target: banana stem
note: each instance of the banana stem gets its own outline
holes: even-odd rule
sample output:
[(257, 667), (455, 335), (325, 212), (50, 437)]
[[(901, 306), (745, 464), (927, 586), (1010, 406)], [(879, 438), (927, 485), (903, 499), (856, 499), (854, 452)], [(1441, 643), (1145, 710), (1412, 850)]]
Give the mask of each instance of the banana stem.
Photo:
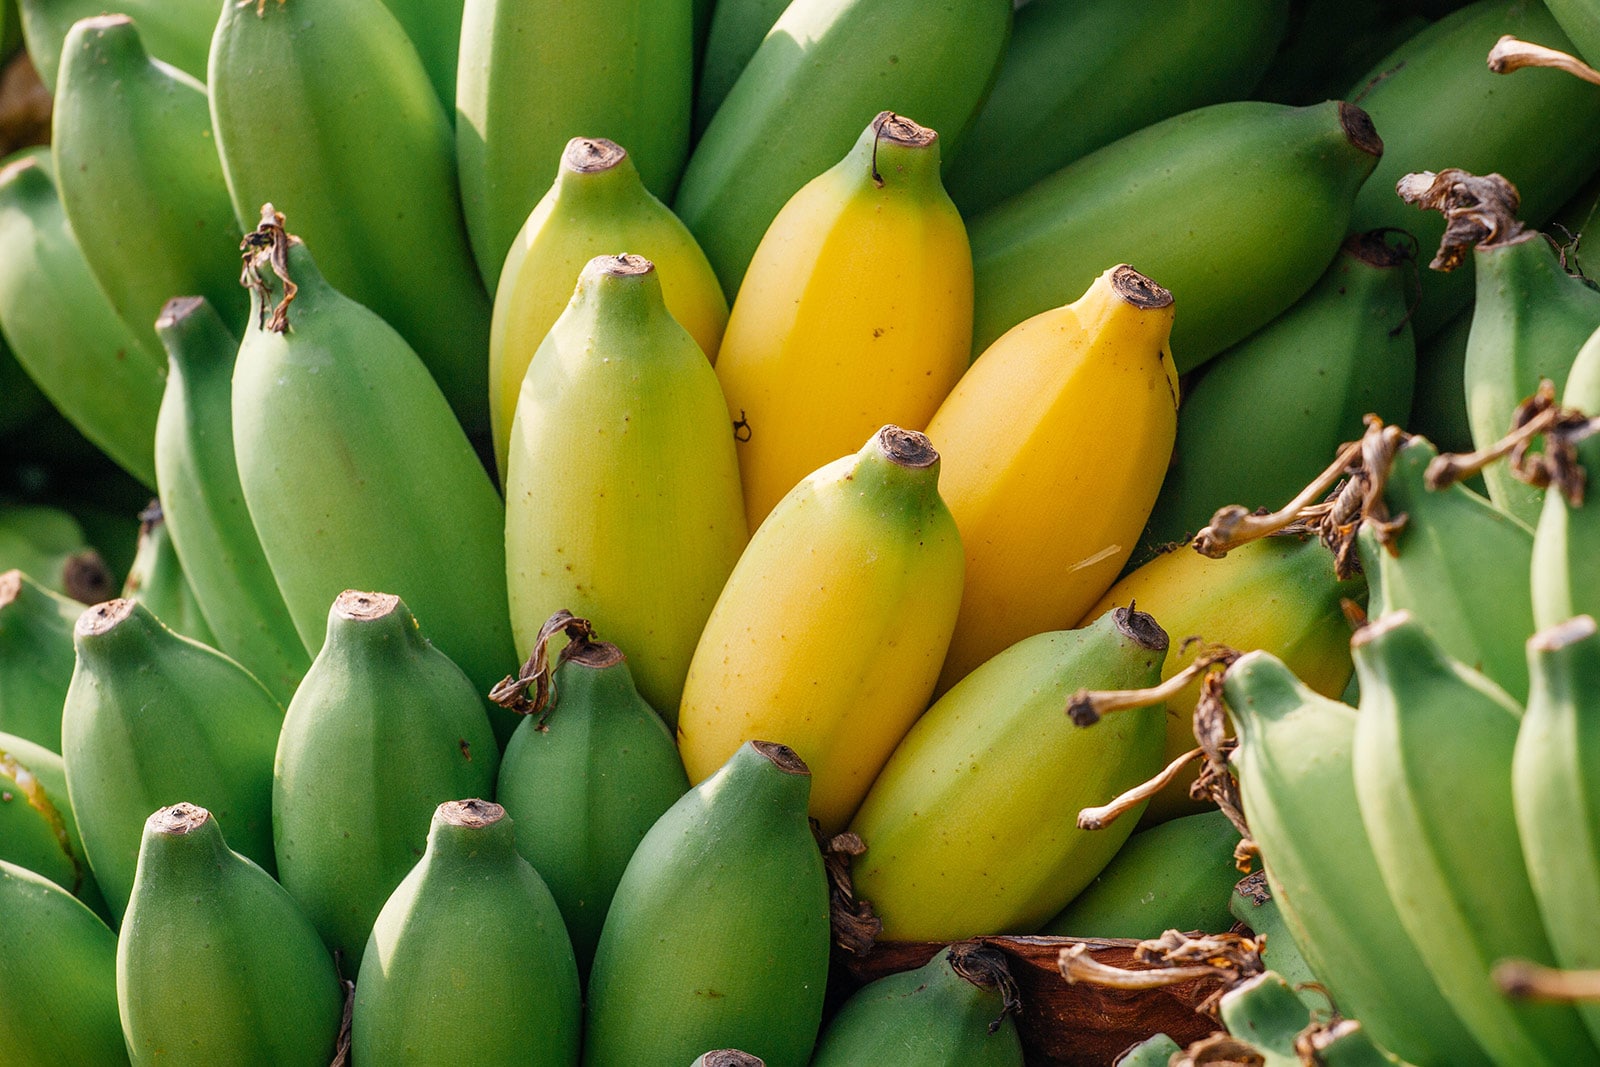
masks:
[(1135, 950), (1134, 959), (1153, 968), (1148, 970), (1130, 970), (1099, 963), (1088, 955), (1088, 945), (1076, 944), (1063, 948), (1058, 957), (1058, 969), (1069, 983), (1081, 982), (1111, 988), (1137, 991), (1161, 988), (1199, 979), (1216, 979), (1222, 981), (1224, 990), (1265, 969), (1260, 954), (1262, 940), (1231, 933), (1190, 937), (1176, 930), (1168, 930), (1158, 939), (1141, 942)]
[(847, 831), (829, 838), (823, 837), (816, 819), (809, 821), (822, 855), (829, 887), (830, 909), (830, 925), (834, 943), (843, 950), (857, 956), (863, 956), (870, 952), (883, 925), (868, 901), (858, 899), (854, 892), (851, 871), (852, 859), (865, 853), (867, 845), (859, 835)]
[(1219, 663), (1226, 665), (1239, 657), (1238, 653), (1224, 646), (1217, 646), (1204, 651), (1188, 666), (1157, 686), (1131, 690), (1098, 691), (1079, 689), (1068, 701), (1066, 712), (1074, 724), (1080, 727), (1092, 726), (1105, 715), (1117, 711), (1145, 708), (1174, 697), (1198, 677)]
[(1487, 64), (1491, 72), (1498, 74), (1508, 74), (1527, 67), (1541, 67), (1561, 70), (1590, 83), (1600, 85), (1600, 73), (1581, 60), (1567, 53), (1521, 40), (1512, 35), (1503, 35), (1488, 54)]
[(1103, 987), (1132, 991), (1142, 991), (1163, 988), (1199, 979), (1219, 976), (1218, 968), (1208, 966), (1179, 967), (1143, 970), (1126, 970), (1098, 962), (1088, 955), (1088, 947), (1079, 943), (1062, 949), (1058, 961), (1058, 968), (1069, 985), (1081, 982)]
[[(548, 644), (558, 633), (565, 633), (570, 642), (560, 653), (556, 666), (570, 659), (582, 657), (596, 666), (604, 666), (622, 659), (615, 647), (595, 640), (592, 623), (561, 608), (541, 626), (529, 657), (517, 676), (508, 676), (494, 686), (488, 695), (491, 701), (519, 715), (542, 714), (536, 725), (541, 732), (546, 730), (549, 716), (554, 709), (556, 695), (553, 685), (553, 668), (549, 661)], [(535, 689), (533, 699), (527, 697), (529, 688)]]
[(1204, 749), (1197, 747), (1175, 759), (1155, 777), (1121, 794), (1106, 805), (1081, 809), (1077, 818), (1077, 828), (1084, 830), (1101, 830), (1121, 816), (1158, 793), (1169, 785), (1187, 765), (1205, 754)]
[(1535, 999), (1565, 1002), (1582, 1001), (1600, 1001), (1600, 970), (1569, 971), (1550, 968), (1525, 960), (1504, 960), (1497, 964), (1493, 972), (1493, 979), (1506, 995), (1520, 999)]
[(1198, 532), (1193, 540), (1193, 548), (1202, 555), (1214, 559), (1223, 558), (1228, 552), (1245, 544), (1281, 531), (1296, 523), (1305, 521), (1307, 513), (1337, 484), (1361, 453), (1361, 440), (1342, 446), (1333, 463), (1283, 508), (1269, 514), (1252, 514), (1239, 505), (1229, 505), (1217, 510), (1209, 524)]
[[(240, 247), (244, 263), (240, 283), (259, 297), (263, 319), (259, 324), (262, 329), (282, 334), (288, 331), (287, 312), (299, 289), (289, 276), (288, 253), (291, 241), (297, 240), (286, 233), (284, 215), (269, 202), (262, 206), (260, 222), (255, 230), (243, 237)], [(263, 264), (269, 265), (283, 286), (283, 297), (268, 313), (272, 288), (270, 279), (261, 272)]]
[[(1536, 488), (1557, 487), (1573, 508), (1583, 505), (1587, 476), (1577, 457), (1576, 444), (1600, 431), (1600, 417), (1590, 417), (1575, 409), (1562, 407), (1556, 402), (1554, 384), (1545, 378), (1536, 392), (1517, 406), (1508, 435), (1483, 450), (1462, 454), (1442, 454), (1431, 461), (1424, 475), (1429, 489), (1444, 489), (1508, 456), (1512, 475)], [(1529, 450), (1534, 438), (1545, 437), (1544, 453), (1530, 457)]]

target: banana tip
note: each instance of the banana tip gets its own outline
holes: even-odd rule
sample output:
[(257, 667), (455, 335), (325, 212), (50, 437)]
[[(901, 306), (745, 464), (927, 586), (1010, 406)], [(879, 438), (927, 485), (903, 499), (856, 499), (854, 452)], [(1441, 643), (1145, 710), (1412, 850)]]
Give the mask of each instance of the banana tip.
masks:
[(187, 834), (202, 827), (212, 816), (207, 809), (188, 802), (181, 802), (172, 806), (160, 808), (149, 817), (146, 824), (147, 830), (154, 833), (173, 835)]
[(1110, 281), (1113, 289), (1119, 297), (1129, 304), (1140, 309), (1153, 310), (1169, 307), (1174, 303), (1172, 293), (1126, 263), (1112, 268)]
[(939, 461), (939, 455), (926, 435), (918, 431), (908, 430), (891, 424), (881, 427), (873, 438), (885, 456), (897, 465), (909, 469), (924, 469), (932, 466)]
[(445, 802), (436, 809), (435, 820), (443, 824), (469, 828), (482, 828), (494, 825), (503, 819), (506, 814), (505, 809), (497, 803), (475, 798)]
[(1384, 145), (1368, 113), (1356, 105), (1341, 100), (1338, 105), (1339, 120), (1347, 141), (1354, 147), (1375, 157), (1382, 157)]
[(808, 766), (793, 749), (780, 743), (753, 739), (750, 743), (754, 749), (780, 770), (789, 774), (809, 776), (811, 772)]
[(620, 145), (606, 138), (573, 137), (568, 143), (563, 153), (562, 162), (565, 169), (582, 174), (602, 173), (614, 168), (626, 158), (627, 153)]
[(80, 615), (75, 627), (77, 634), (85, 637), (105, 634), (131, 615), (138, 602), (130, 598), (118, 598), (92, 605)]

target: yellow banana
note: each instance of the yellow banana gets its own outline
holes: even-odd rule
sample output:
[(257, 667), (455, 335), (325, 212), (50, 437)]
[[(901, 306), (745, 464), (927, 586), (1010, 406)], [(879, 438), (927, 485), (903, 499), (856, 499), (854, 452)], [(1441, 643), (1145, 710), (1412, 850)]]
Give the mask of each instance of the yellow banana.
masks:
[(1176, 432), (1178, 381), (1167, 342), (1173, 325), (1172, 295), (1125, 264), (1104, 271), (1077, 302), (1036, 315), (1008, 331), (984, 352), (933, 416), (926, 433), (945, 458), (941, 491), (956, 520), (966, 552), (966, 584), (955, 632), (937, 687), (944, 692), (982, 662), (1024, 637), (1070, 626), (1112, 584), (1137, 542), (1166, 472)]
[(748, 428), (737, 440), (749, 527), (755, 530), (777, 502), (807, 474), (852, 449), (885, 422), (920, 431), (964, 372), (969, 361), (972, 325), (972, 266), (965, 226), (939, 179), (940, 147), (936, 132), (885, 110), (872, 121), (843, 160), (804, 186), (784, 207), (763, 237), (738, 292), (716, 367), (733, 419)]
[(855, 454), (821, 467), (784, 498), (749, 543), (710, 614), (689, 668), (678, 718), (679, 748), (691, 781), (698, 783), (719, 769), (746, 740), (778, 741), (797, 751), (813, 772), (810, 812), (828, 833), (842, 829), (900, 739), (927, 705), (960, 602), (963, 565), (958, 530), (939, 493), (940, 459), (923, 434), (886, 425)]
[[(1353, 670), (1349, 646), (1351, 631), (1340, 602), (1362, 596), (1361, 580), (1338, 582), (1327, 550), (1315, 538), (1275, 537), (1252, 542), (1219, 559), (1206, 558), (1186, 544), (1163, 553), (1124, 577), (1085, 615), (1082, 626), (1116, 608), (1134, 604), (1158, 618), (1171, 636), (1172, 646), (1161, 677), (1167, 680), (1192, 662), (1204, 644), (1224, 644), (1241, 651), (1264, 650), (1282, 660), (1311, 690), (1336, 700), (1347, 685)], [(1201, 683), (1197, 680), (1166, 705), (1166, 761), (1194, 748), (1193, 714)], [(1196, 776), (1190, 770), (1153, 798), (1143, 820), (1148, 824), (1203, 810), (1207, 806), (1188, 798), (1188, 788)], [(1185, 647), (1187, 638), (1201, 639)]]
[(533, 210), (512, 245), (500, 273), (491, 326), (489, 359), (490, 413), (498, 469), (504, 482), (507, 446), (523, 378), (536, 351), (570, 299), (581, 270), (595, 256), (625, 252), (641, 255), (656, 264), (667, 309), (714, 362), (728, 317), (728, 305), (719, 282), (694, 237), (669, 209), (647, 190), (628, 152), (610, 140), (578, 137), (567, 143), (555, 182)]

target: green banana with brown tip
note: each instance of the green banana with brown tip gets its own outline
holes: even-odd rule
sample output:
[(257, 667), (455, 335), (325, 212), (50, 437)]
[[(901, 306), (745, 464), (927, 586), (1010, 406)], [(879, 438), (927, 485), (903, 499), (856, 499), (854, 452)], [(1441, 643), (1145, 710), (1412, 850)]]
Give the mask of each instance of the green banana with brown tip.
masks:
[(89, 546), (83, 528), (75, 515), (55, 507), (40, 505), (8, 504), (0, 507), (0, 568), (20, 570), (44, 589), (71, 599), (80, 611), (84, 605), (98, 603), (115, 595), (116, 589), (111, 572), (97, 550)]

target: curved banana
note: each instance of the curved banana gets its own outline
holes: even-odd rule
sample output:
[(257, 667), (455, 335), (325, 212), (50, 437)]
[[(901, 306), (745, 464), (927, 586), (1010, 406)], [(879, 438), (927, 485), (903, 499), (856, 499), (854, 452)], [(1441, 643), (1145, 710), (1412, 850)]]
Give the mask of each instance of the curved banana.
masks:
[(251, 227), (268, 201), (285, 211), (313, 249), (330, 283), (388, 322), (416, 350), (468, 432), (487, 431), (487, 348), (492, 305), (474, 265), (462, 216), (450, 122), (405, 31), (380, 0), (277, 0), (260, 4), (224, 4), (214, 35), (207, 78), (215, 138), (238, 220)]
[(734, 444), (714, 372), (694, 340), (670, 317), (653, 263), (639, 255), (599, 256), (584, 269), (570, 304), (536, 353), (522, 385), (507, 455), (505, 547), (511, 621), (519, 650), (530, 650), (548, 617), (565, 608), (587, 619), (633, 652), (633, 668), (642, 695), (673, 724), (696, 643), (747, 540)]
[(1355, 726), (1354, 775), (1362, 817), (1384, 881), (1402, 923), (1441, 990), (1481, 1047), (1498, 1063), (1565, 1065), (1594, 1062), (1598, 1054), (1575, 1010), (1568, 1005), (1517, 1003), (1506, 999), (1489, 974), (1495, 962), (1508, 957), (1554, 962), (1522, 854), (1513, 808), (1512, 766), (1521, 709), (1487, 678), (1454, 662), (1409, 613), (1396, 611), (1359, 631), (1352, 642), (1363, 702)]
[(363, 956), (352, 1009), (351, 1045), (367, 1063), (421, 1067), (443, 1064), (526, 1064), (530, 1067), (577, 1067), (581, 1031), (579, 974), (558, 907), (542, 878), (516, 850), (513, 821), (502, 806), (476, 798), (438, 804), (427, 831), (425, 853), (382, 905)]
[(806, 817), (811, 777), (802, 759), (782, 744), (759, 741), (743, 744), (720, 771), (686, 794), (655, 823), (628, 863), (608, 913), (588, 982), (584, 1067), (630, 1067), (688, 1062), (708, 1048), (753, 1049), (769, 1067), (800, 1067), (807, 1063), (821, 1022), (830, 946), (828, 887), (821, 856)]
[(679, 747), (691, 781), (703, 781), (749, 740), (771, 738), (793, 747), (812, 769), (811, 812), (828, 834), (842, 830), (895, 747), (927, 705), (956, 615), (962, 588), (961, 539), (939, 491), (940, 457), (922, 434), (886, 425), (855, 454), (830, 463), (807, 478), (780, 503), (741, 555), (705, 625), (691, 662), (677, 719)]
[[(1575, 46), (1576, 52), (1592, 64), (1600, 62), (1600, 9), (1586, 0), (1545, 0), (1545, 5)], [(1549, 42), (1539, 41), (1548, 46)]]
[(0, 731), (20, 736), (58, 753), (61, 747), (61, 710), (72, 674), (75, 658), (72, 641), (73, 627), (84, 606), (49, 591), (20, 570), (13, 569), (0, 574)]
[(693, 133), (696, 140), (701, 137), (734, 84), (788, 4), (789, 0), (721, 0), (715, 4), (709, 23), (703, 54), (698, 65), (698, 76), (693, 118)]
[(370, 931), (386, 900), (411, 870), (428, 835), (428, 819), (448, 799), (490, 794), (500, 757), (481, 697), (457, 666), (427, 640), (419, 622), (397, 596), (345, 590), (329, 609), (325, 643), (290, 703), (277, 741), (271, 796), (273, 837), (278, 877), (349, 974), (359, 968)]
[(250, 303), (238, 280), (238, 241), (241, 236), (211, 130), (210, 111), (204, 84), (150, 57), (132, 18), (109, 14), (76, 23), (66, 38), (53, 115), (52, 153), (62, 207), (96, 279), (121, 318), (151, 352), (162, 347), (153, 325), (169, 298), (194, 292), (210, 300), (234, 330), (241, 329)]
[(567, 144), (554, 183), (528, 217), (506, 257), (496, 296), (490, 340), (490, 411), (498, 469), (504, 481), (507, 443), (524, 376), (535, 352), (572, 297), (577, 278), (590, 259), (625, 249), (656, 263), (667, 309), (714, 363), (728, 318), (728, 303), (706, 257), (676, 215), (645, 188), (627, 151), (605, 139), (575, 138)]
[(798, 0), (789, 4), (757, 48), (692, 151), (673, 208), (699, 240), (730, 298), (737, 290), (764, 232), (785, 204), (806, 183), (841, 159), (874, 115), (885, 110), (915, 116), (923, 125), (942, 132), (952, 152), (991, 85), (1010, 34), (1012, 7), (1009, 0), (971, 0), (930, 9), (924, 0)]
[[(574, 137), (607, 138), (624, 146), (637, 164), (645, 185), (656, 197), (671, 198), (689, 153), (693, 76), (692, 0), (588, 0), (578, 5), (559, 0), (468, 0), (464, 10), (456, 100), (456, 144), (465, 217), (478, 269), (493, 292), (508, 250), (554, 176), (563, 147)], [(598, 249), (595, 253), (636, 250), (630, 247)]]
[(1203, 106), (1247, 96), (1265, 72), (1287, 25), (1291, 5), (1285, 0), (1189, 0), (1152, 7), (1131, 6), (1116, 0), (1035, 0), (1017, 12), (1013, 35), (994, 85), (948, 169), (947, 188), (967, 218), (1020, 193), (1076, 159), (1155, 122)]
[[(989, 933), (1032, 933), (1058, 912), (1104, 868), (1131, 832), (1135, 819), (1124, 817), (1103, 830), (1079, 830), (1076, 814), (1153, 776), (1159, 769), (1162, 732), (1160, 707), (1121, 712), (1086, 730), (1074, 725), (1064, 711), (1075, 691), (1145, 688), (1156, 683), (1167, 648), (1166, 635), (1149, 615), (1121, 608), (1086, 629), (1035, 635), (993, 657), (938, 700), (917, 722), (878, 776), (850, 827), (867, 845), (852, 869), (855, 891), (874, 905), (885, 940), (947, 940)], [(1016, 847), (1021, 833), (1028, 835), (1028, 847)]]
[(76, 625), (77, 662), (63, 709), (62, 740), (69, 798), (93, 873), (115, 916), (121, 917), (134, 886), (140, 830), (148, 813), (179, 795), (197, 796), (212, 804), (242, 850), (270, 872), (274, 869), (272, 838), (272, 767), (283, 711), (260, 684), (225, 656), (168, 630), (143, 606), (124, 598), (86, 610)]
[(166, 525), (159, 501), (153, 501), (140, 515), (140, 530), (136, 554), (121, 592), (122, 597), (142, 603), (153, 615), (174, 632), (214, 648), (217, 642), (185, 574)]
[(202, 297), (180, 297), (166, 303), (155, 329), (169, 357), (167, 387), (156, 424), (155, 457), (164, 524), (205, 621), (216, 638), (216, 646), (251, 671), (281, 703), (287, 704), (311, 660), (280, 592), (248, 513), (234, 454), (231, 404), (233, 371), (239, 345), (211, 304)]
[(1248, 100), (1207, 106), (1154, 124), (1088, 155), (974, 220), (970, 229), (976, 281), (974, 352), (981, 352), (1014, 325), (1080, 294), (1109, 264), (1127, 263), (1168, 288), (1182, 311), (1173, 329), (1172, 349), (1180, 371), (1186, 373), (1271, 320), (1309, 290), (1333, 258), (1350, 227), (1350, 205), (1384, 150), (1377, 131), (1362, 109), (1335, 100), (1302, 109)]
[(1177, 425), (1178, 385), (1167, 342), (1175, 319), (1171, 293), (1124, 264), (1104, 270), (1074, 303), (1033, 317), (996, 342), (960, 381), (928, 423), (927, 435), (945, 458), (941, 489), (959, 528), (966, 557), (966, 578), (960, 613), (939, 680), (939, 691), (946, 691), (975, 667), (1023, 637), (1070, 626), (1106, 591), (1133, 550), (1168, 464)]
[(736, 439), (749, 528), (754, 531), (782, 497), (812, 471), (851, 450), (885, 423), (922, 430), (967, 368), (971, 339), (971, 257), (963, 222), (939, 180), (940, 145), (937, 132), (885, 111), (874, 118), (844, 159), (805, 185), (781, 210), (758, 246), (737, 295), (718, 357), (717, 371), (731, 416), (743, 429)]
[(225, 1063), (249, 1067), (324, 1067), (333, 1058), (345, 998), (331, 957), (288, 893), (257, 865), (228, 846), (217, 820), (204, 808), (185, 802), (156, 810), (143, 824), (137, 875), (116, 948), (116, 988), (124, 1035), (134, 1065), (169, 1064), (180, 1067)]

